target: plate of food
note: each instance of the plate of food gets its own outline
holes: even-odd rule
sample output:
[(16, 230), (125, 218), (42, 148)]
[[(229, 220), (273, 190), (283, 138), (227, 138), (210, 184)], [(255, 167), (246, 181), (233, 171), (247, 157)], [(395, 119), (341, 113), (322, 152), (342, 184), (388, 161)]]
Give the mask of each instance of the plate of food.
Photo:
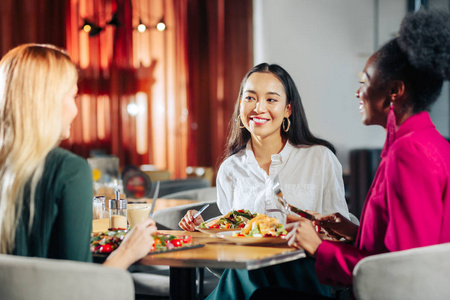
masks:
[[(176, 236), (168, 234), (156, 233), (153, 235), (154, 241), (153, 246), (149, 250), (149, 254), (155, 254), (165, 252), (182, 250), (186, 249), (202, 247), (204, 245), (192, 243), (192, 236), (188, 235), (182, 236)], [(106, 256), (118, 248), (128, 232), (125, 230), (108, 230), (107, 232), (95, 233), (91, 236), (91, 251), (93, 255)]]
[(245, 226), (240, 232), (227, 232), (217, 233), (218, 238), (219, 237), (237, 244), (283, 244), (287, 242), (286, 237), (287, 232), (284, 227), (276, 218), (272, 218), (267, 216), (263, 214), (259, 214), (259, 215), (248, 222)]
[(207, 221), (200, 224), (196, 229), (201, 232), (215, 235), (216, 233), (228, 231), (241, 231), (242, 227), (243, 229), (248, 222), (248, 221), (258, 216), (258, 213), (252, 213), (248, 210), (234, 210), (222, 216), (217, 217)]

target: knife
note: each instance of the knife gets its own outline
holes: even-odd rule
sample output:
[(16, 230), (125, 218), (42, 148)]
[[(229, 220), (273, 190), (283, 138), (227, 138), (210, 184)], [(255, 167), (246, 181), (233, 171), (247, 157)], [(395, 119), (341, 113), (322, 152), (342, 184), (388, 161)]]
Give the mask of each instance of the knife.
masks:
[(305, 218), (311, 220), (311, 221), (316, 220), (315, 216), (312, 215), (303, 210), (300, 209), (288, 204), (289, 207), (292, 212), (296, 213)]
[(160, 185), (160, 181), (157, 181), (157, 182), (154, 194), (153, 200), (151, 205), (150, 214), (149, 212), (149, 217), (152, 217), (154, 211), (155, 205), (156, 202), (158, 197)]

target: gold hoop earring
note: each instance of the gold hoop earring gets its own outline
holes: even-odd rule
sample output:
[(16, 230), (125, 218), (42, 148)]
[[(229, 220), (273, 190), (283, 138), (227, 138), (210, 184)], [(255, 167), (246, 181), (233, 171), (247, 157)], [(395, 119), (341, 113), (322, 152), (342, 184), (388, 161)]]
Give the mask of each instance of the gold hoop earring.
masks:
[[(282, 123), (282, 127), (284, 132), (288, 132), (290, 128), (291, 123), (289, 119), (290, 118), (284, 118)], [(287, 126), (285, 126), (285, 120), (287, 120)]]
[(235, 120), (236, 124), (236, 126), (238, 126), (240, 128), (245, 128), (245, 127), (241, 119), (241, 117), (239, 114)]

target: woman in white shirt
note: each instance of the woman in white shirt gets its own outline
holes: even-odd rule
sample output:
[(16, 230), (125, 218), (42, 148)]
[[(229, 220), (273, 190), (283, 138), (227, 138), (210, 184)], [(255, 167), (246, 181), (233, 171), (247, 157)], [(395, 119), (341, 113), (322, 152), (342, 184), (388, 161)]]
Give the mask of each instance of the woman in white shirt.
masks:
[[(254, 67), (243, 79), (235, 109), (227, 147), (226, 158), (220, 167), (217, 175), (218, 207), (223, 214), (235, 209), (247, 209), (253, 212), (265, 213), (284, 222), (286, 217), (279, 213), (268, 213), (266, 209), (281, 208), (272, 189), (274, 177), (278, 174), (284, 195), (288, 202), (296, 207), (317, 212), (326, 215), (337, 211), (349, 218), (348, 210), (345, 200), (341, 166), (334, 154), (334, 147), (328, 142), (314, 137), (309, 129), (299, 93), (290, 75), (278, 65), (263, 63)], [(243, 270), (225, 270), (219, 285), (207, 299), (248, 299), (257, 288), (265, 286), (274, 286), (287, 287), (317, 294), (328, 294), (328, 288), (319, 284), (314, 272), (314, 260), (307, 258), (292, 262), (251, 271)], [(194, 230), (203, 220), (200, 216), (193, 220), (193, 214), (197, 211), (189, 211), (178, 225), (185, 230)]]
[[(218, 207), (223, 214), (235, 209), (247, 209), (252, 212), (265, 213), (284, 222), (286, 217), (279, 213), (268, 213), (267, 209), (281, 208), (272, 189), (274, 179), (278, 174), (284, 196), (290, 204), (305, 210), (310, 210), (326, 215), (337, 211), (349, 218), (348, 210), (345, 199), (341, 165), (334, 154), (334, 147), (328, 142), (314, 137), (309, 129), (299, 93), (290, 75), (280, 65), (261, 63), (248, 72), (242, 82), (233, 117), (234, 123), (230, 131), (226, 153), (226, 158), (219, 168), (216, 182), (218, 197)], [(180, 222), (180, 228), (193, 231), (203, 220), (200, 216), (192, 220), (195, 211), (189, 211)]]

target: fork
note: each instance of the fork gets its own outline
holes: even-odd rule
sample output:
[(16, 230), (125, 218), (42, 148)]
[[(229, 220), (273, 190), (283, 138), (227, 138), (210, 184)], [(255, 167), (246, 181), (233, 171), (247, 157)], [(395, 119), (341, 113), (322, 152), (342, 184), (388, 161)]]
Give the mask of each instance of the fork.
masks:
[(308, 219), (312, 221), (316, 219), (313, 215), (310, 214), (305, 211), (293, 206), (289, 204), (283, 196), (280, 185), (279, 177), (277, 174), (274, 179), (273, 191), (277, 197), (277, 199), (283, 206), (288, 212), (293, 212), (299, 214), (299, 215)]
[(204, 205), (204, 206), (200, 208), (200, 210), (193, 215), (193, 219), (194, 221), (196, 217), (197, 218), (205, 209), (209, 207), (210, 204), (208, 204)]
[(282, 205), (286, 210), (290, 211), (290, 209), (289, 205), (285, 199), (284, 200), (283, 194), (281, 190), (280, 184), (279, 177), (277, 174), (276, 177), (274, 179), (273, 191), (277, 197), (277, 199)]

